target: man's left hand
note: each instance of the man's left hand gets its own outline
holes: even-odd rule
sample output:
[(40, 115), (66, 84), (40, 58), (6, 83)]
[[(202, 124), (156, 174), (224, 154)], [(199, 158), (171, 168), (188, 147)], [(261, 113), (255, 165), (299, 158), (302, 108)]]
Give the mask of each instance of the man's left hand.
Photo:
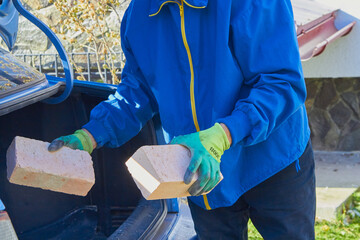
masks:
[(218, 122), (214, 126), (208, 129), (187, 135), (175, 137), (170, 144), (179, 144), (185, 146), (190, 150), (192, 158), (188, 168), (184, 176), (184, 183), (189, 185), (198, 169), (199, 171), (199, 177), (188, 190), (192, 196), (198, 196), (213, 189), (220, 180), (220, 160), (225, 150), (229, 149), (230, 143), (227, 135), (222, 126)]

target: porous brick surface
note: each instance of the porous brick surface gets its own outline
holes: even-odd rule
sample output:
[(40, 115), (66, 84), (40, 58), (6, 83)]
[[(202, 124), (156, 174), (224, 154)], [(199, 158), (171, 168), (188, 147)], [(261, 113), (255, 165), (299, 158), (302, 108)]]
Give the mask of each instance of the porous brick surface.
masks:
[(7, 151), (7, 175), (10, 182), (16, 184), (40, 188), (75, 195), (86, 196), (89, 191), (95, 183), (95, 178), (92, 160), (90, 155), (86, 151), (75, 150), (65, 147), (56, 152), (52, 153), (48, 152), (47, 148), (49, 143), (17, 136), (14, 139)]
[(189, 165), (191, 158), (190, 150), (180, 145), (159, 145), (157, 146), (144, 146), (138, 149), (135, 154), (125, 163), (135, 182), (145, 199), (149, 200), (160, 199), (164, 199), (189, 196), (188, 189), (198, 176), (196, 175), (193, 180), (189, 185), (186, 185), (183, 180), (186, 170)]

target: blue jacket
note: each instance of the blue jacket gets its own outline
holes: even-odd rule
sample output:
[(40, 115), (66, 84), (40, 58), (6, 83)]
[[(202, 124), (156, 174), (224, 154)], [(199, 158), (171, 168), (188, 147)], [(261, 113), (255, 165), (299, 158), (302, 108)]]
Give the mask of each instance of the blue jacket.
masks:
[(210, 194), (190, 199), (203, 208), (210, 209), (232, 205), (242, 194), (286, 167), (301, 156), (309, 139), (309, 129), (305, 106), (306, 92), (298, 48), (290, 0), (183, 0), (133, 0), (125, 13), (121, 28), (122, 47), (127, 60), (122, 75), (122, 81), (114, 95), (94, 108), (91, 113), (91, 121), (83, 127), (92, 133), (99, 146), (117, 147), (123, 144), (137, 134), (145, 123), (156, 113), (160, 114), (164, 132), (170, 141), (175, 136), (187, 134), (213, 126), (215, 122), (222, 122), (228, 126), (232, 137), (232, 145), (221, 158), (221, 169), (224, 179)]

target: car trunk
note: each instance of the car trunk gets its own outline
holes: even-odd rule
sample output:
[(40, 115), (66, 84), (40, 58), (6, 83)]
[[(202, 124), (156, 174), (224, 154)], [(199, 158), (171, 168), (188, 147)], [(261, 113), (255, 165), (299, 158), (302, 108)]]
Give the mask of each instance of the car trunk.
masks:
[[(7, 180), (6, 171), (6, 151), (15, 136), (22, 136), (49, 142), (60, 136), (70, 134), (87, 122), (92, 108), (114, 91), (114, 87), (85, 82), (75, 84), (71, 96), (64, 102), (54, 105), (38, 102), (0, 117), (0, 198), (4, 203), (20, 240), (21, 239), (103, 239), (109, 236), (117, 229), (116, 233), (119, 240), (122, 235), (132, 239), (145, 238), (151, 235), (151, 231), (162, 221), (167, 210), (165, 201), (143, 201), (140, 193), (127, 170), (124, 163), (140, 146), (157, 143), (153, 120), (149, 122), (138, 135), (121, 147), (116, 149), (104, 148), (94, 150), (92, 157), (96, 179), (95, 184), (87, 196), (82, 197), (12, 184)], [(140, 226), (136, 229), (130, 228), (138, 219), (142, 219)], [(137, 208), (136, 212), (125, 225), (124, 230), (120, 227)], [(144, 220), (145, 215), (151, 218)]]

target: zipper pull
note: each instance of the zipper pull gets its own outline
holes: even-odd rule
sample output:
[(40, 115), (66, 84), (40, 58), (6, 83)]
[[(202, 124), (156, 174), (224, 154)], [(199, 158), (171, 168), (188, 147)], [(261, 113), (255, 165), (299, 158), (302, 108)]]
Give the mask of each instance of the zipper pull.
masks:
[(181, 5), (179, 5), (180, 13), (180, 17), (183, 17), (184, 15), (183, 6)]

